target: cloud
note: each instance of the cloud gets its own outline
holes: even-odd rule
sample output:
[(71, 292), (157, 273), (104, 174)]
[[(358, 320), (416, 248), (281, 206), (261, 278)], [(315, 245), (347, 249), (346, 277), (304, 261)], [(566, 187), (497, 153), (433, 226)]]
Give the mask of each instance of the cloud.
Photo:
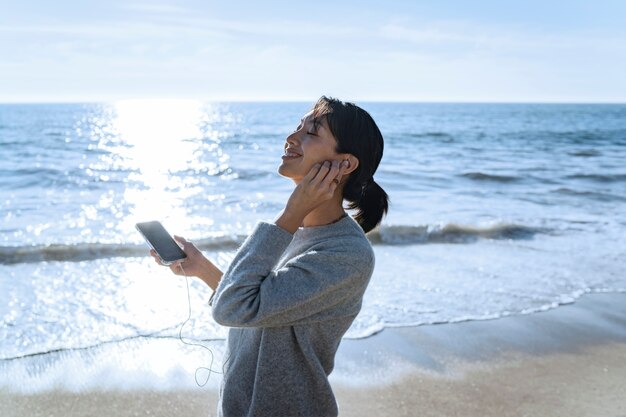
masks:
[(510, 26), (504, 28), (497, 25), (480, 25), (467, 21), (456, 21), (454, 22), (430, 22), (423, 24), (415, 23), (409, 27), (405, 25), (391, 23), (381, 25), (377, 33), (381, 38), (432, 47), (444, 44), (480, 48), (513, 48), (517, 49), (530, 48), (552, 49), (565, 48), (593, 48), (598, 47), (622, 49), (626, 49), (626, 34), (616, 34), (610, 35), (605, 33), (589, 31), (570, 33), (554, 33), (536, 30), (522, 25)]
[(94, 21), (0, 26), (0, 56), (11, 56), (11, 61), (0, 62), (0, 93), (16, 95), (23, 91), (60, 91), (90, 92), (96, 97), (107, 91), (133, 95), (164, 92), (185, 95), (247, 97), (311, 97), (323, 92), (356, 99), (451, 100), (490, 100), (530, 100), (534, 97), (572, 97), (585, 86), (585, 97), (626, 97), (626, 87), (618, 70), (626, 66), (626, 42), (622, 35), (597, 32), (552, 33), (518, 25), (479, 24), (471, 21), (420, 21), (416, 19), (383, 19), (344, 24), (332, 20), (322, 23), (299, 20), (282, 21), (270, 19), (255, 21), (210, 18), (181, 8), (170, 14), (167, 6), (132, 3), (126, 7), (141, 13)]
[(141, 3), (127, 3), (120, 6), (121, 10), (126, 10), (145, 13), (164, 14), (191, 14), (192, 10), (175, 5), (167, 4)]

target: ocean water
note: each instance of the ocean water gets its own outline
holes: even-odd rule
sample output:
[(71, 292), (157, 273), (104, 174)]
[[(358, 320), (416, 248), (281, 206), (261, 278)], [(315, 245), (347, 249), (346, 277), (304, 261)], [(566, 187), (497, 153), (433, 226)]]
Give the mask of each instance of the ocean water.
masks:
[[(107, 104), (0, 104), (0, 370), (0, 387), (14, 386), (17, 379), (30, 382), (39, 373), (20, 362), (73, 352), (85, 355), (107, 346), (154, 340), (179, 343), (177, 334), (188, 313), (186, 282), (153, 263), (134, 225), (137, 221), (161, 220), (169, 231), (194, 241), (219, 268), (226, 269), (236, 249), (259, 220), (271, 221), (283, 208), (295, 184), (277, 173), (286, 138), (312, 103), (205, 103), (189, 100), (130, 100)], [(375, 177), (390, 196), (390, 209), (380, 228), (368, 234), (376, 254), (376, 268), (359, 316), (345, 337), (364, 338), (388, 327), (498, 318), (513, 314), (530, 314), (573, 302), (584, 293), (626, 290), (626, 105), (361, 103), (375, 118), (385, 138), (384, 156)], [(202, 282), (191, 281), (192, 318), (185, 328), (185, 339), (209, 341), (218, 352), (227, 331), (213, 322), (207, 302), (211, 292)], [(68, 362), (55, 381), (72, 365)]]

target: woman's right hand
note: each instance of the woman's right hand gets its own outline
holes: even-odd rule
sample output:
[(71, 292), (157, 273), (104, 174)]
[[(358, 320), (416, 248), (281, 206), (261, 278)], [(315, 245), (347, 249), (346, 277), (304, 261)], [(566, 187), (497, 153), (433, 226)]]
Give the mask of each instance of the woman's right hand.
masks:
[(286, 210), (292, 211), (298, 213), (304, 217), (319, 205), (333, 197), (345, 171), (349, 165), (348, 161), (328, 160), (313, 165), (310, 170), (297, 185), (293, 191), (287, 203)]
[(275, 224), (292, 234), (296, 231), (308, 213), (324, 202), (332, 198), (340, 182), (345, 170), (350, 166), (347, 160), (342, 162), (335, 160), (314, 164), (309, 171), (297, 185), (290, 196), (286, 206), (277, 219), (275, 219)]
[(174, 238), (179, 244), (187, 256), (184, 260), (177, 261), (170, 265), (165, 265), (159, 256), (154, 250), (150, 250), (150, 254), (154, 259), (157, 264), (164, 266), (168, 266), (173, 273), (180, 276), (184, 275), (197, 277), (202, 280), (215, 291), (223, 273), (207, 258), (203, 254), (194, 244), (179, 236), (174, 236)]

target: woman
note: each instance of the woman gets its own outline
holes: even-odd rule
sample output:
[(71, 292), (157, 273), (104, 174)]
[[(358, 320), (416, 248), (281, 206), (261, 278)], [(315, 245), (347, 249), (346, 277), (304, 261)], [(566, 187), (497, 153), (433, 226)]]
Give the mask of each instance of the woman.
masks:
[[(323, 96), (303, 118), (298, 127), (286, 140), (283, 162), (278, 169), (279, 174), (297, 183), (284, 209), (272, 223), (260, 221), (239, 249), (226, 272), (222, 274), (193, 244), (180, 237), (176, 238), (188, 256), (182, 263), (171, 266), (173, 273), (197, 276), (215, 290), (211, 302), (215, 321), (230, 328), (218, 412), (219, 416), (337, 416), (338, 409), (328, 378), (333, 368), (335, 354), (342, 338), (361, 308), (362, 298), (374, 268), (374, 252), (365, 234), (380, 223), (388, 208), (388, 195), (372, 178), (383, 155), (383, 137), (369, 113), (352, 104)], [(354, 220), (344, 210), (343, 199), (349, 201), (348, 208), (357, 210)]]

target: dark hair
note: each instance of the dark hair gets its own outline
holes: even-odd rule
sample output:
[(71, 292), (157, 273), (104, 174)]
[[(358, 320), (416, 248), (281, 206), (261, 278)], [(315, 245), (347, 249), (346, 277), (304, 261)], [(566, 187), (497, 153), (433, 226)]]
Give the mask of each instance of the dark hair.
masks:
[(376, 227), (387, 212), (389, 199), (387, 193), (374, 181), (373, 177), (383, 156), (384, 143), (382, 134), (370, 114), (353, 103), (345, 102), (332, 98), (322, 96), (313, 107), (313, 115), (317, 118), (325, 118), (330, 130), (336, 139), (337, 144), (335, 149), (336, 153), (350, 153), (360, 161), (357, 169), (349, 174), (348, 180), (343, 188), (342, 198), (349, 201), (348, 209), (359, 209), (354, 218), (366, 233)]

